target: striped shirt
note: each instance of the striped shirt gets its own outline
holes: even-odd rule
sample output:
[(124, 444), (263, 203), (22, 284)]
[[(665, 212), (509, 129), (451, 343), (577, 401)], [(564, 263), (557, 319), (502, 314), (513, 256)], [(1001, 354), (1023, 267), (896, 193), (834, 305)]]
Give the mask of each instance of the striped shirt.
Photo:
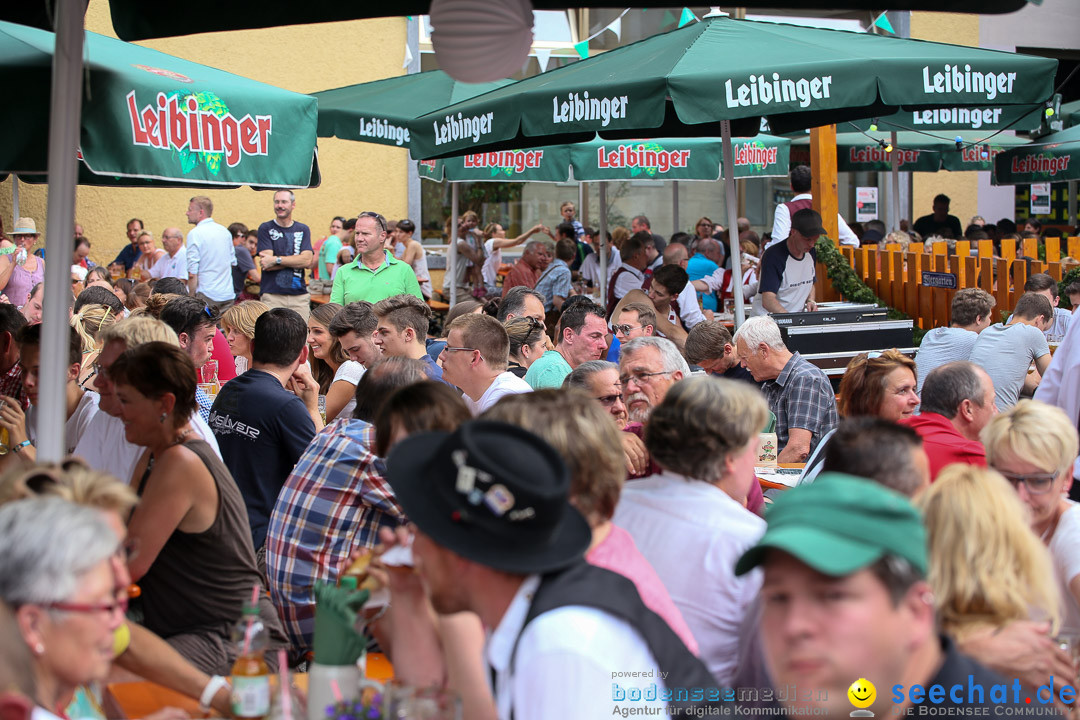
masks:
[(385, 462), (373, 454), (375, 427), (361, 420), (341, 418), (326, 426), (309, 444), (282, 488), (271, 515), (266, 540), (266, 560), (270, 595), (282, 618), (293, 647), (306, 650), (312, 648), (315, 608), (313, 586), (316, 581), (336, 582), (339, 569), (355, 549), (375, 547), (379, 527), (394, 527), (404, 521), (404, 514), (385, 478)]

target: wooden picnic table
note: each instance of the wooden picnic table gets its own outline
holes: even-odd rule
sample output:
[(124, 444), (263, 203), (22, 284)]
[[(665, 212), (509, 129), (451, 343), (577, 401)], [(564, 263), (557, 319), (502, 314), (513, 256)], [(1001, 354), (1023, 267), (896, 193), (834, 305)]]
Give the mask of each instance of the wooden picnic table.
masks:
[[(115, 708), (122, 714), (121, 718), (142, 718), (165, 707), (173, 707), (186, 711), (191, 718), (218, 717), (217, 713), (212, 711), (208, 714), (200, 709), (197, 700), (185, 696), (152, 682), (143, 681), (115, 683), (109, 684), (105, 689), (106, 705)], [(383, 653), (369, 653), (366, 660), (366, 678), (383, 684), (394, 677), (393, 667)], [(292, 675), (295, 686), (306, 693), (308, 677), (306, 673), (296, 673)], [(272, 682), (277, 679), (274, 675)]]

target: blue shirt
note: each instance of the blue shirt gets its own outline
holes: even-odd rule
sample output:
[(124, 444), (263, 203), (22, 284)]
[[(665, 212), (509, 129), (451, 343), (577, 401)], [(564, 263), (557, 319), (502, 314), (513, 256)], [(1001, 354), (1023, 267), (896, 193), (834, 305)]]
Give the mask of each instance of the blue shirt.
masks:
[(129, 244), (122, 249), (114, 260), (112, 264), (122, 263), (126, 270), (131, 270), (134, 264), (142, 254), (136, 244)]
[(535, 290), (545, 296), (545, 311), (555, 310), (554, 299), (556, 295), (567, 298), (572, 294), (572, 283), (570, 267), (561, 259), (554, 259), (536, 282)]
[[(257, 252), (261, 253), (266, 250), (272, 250), (275, 256), (282, 257), (298, 255), (305, 251), (312, 251), (310, 228), (303, 223), (295, 222), (287, 228), (277, 224), (276, 219), (262, 223), (259, 227)], [(264, 294), (293, 295), (301, 295), (307, 293), (304, 268), (286, 268), (276, 269), (272, 267), (263, 271), (261, 289)]]
[(225, 464), (239, 487), (247, 508), (255, 550), (263, 546), (271, 513), (282, 486), (315, 434), (315, 426), (302, 399), (284, 388), (276, 377), (262, 370), (251, 369), (222, 386), (211, 411), (209, 424), (215, 435)]
[[(689, 259), (686, 270), (690, 281), (702, 279), (711, 275), (720, 267), (717, 264), (709, 259), (699, 252)], [(703, 309), (715, 311), (718, 309), (717, 299), (715, 293), (704, 293), (698, 292), (697, 294)]]

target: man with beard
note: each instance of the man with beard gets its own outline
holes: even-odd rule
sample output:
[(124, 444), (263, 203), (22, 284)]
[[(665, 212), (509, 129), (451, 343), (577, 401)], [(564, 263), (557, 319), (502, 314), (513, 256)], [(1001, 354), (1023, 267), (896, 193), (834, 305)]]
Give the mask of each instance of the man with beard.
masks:
[(630, 341), (622, 347), (620, 359), (620, 380), (624, 400), (631, 423), (646, 423), (652, 409), (661, 402), (672, 385), (690, 374), (688, 365), (672, 341), (654, 336), (643, 336)]
[(558, 324), (558, 344), (555, 350), (547, 351), (529, 367), (524, 379), (534, 389), (559, 387), (574, 368), (587, 361), (601, 359), (607, 351), (607, 327), (603, 308), (588, 299), (574, 300), (565, 308)]

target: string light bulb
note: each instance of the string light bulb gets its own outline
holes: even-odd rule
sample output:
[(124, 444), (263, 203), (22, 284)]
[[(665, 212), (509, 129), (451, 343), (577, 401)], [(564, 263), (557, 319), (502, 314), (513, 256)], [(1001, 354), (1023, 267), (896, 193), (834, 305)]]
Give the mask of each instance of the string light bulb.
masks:
[(878, 130), (877, 119), (875, 118), (872, 122), (869, 127), (870, 132), (875, 132)]

